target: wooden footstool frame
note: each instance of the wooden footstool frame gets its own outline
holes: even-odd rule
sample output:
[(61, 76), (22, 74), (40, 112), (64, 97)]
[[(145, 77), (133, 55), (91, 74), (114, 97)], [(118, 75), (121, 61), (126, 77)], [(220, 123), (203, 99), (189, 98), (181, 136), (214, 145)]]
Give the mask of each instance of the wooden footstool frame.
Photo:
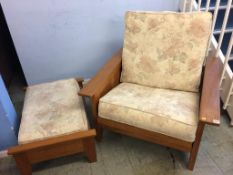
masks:
[[(96, 135), (95, 129), (90, 129), (86, 131), (81, 131), (66, 135), (60, 136), (55, 137), (43, 140), (19, 145), (8, 149), (8, 154), (13, 156), (20, 171), (22, 175), (28, 175), (32, 174), (32, 164), (35, 164), (44, 161), (56, 158), (74, 154), (79, 153), (84, 153), (86, 156), (89, 162), (96, 162), (96, 156), (95, 143), (94, 139)], [(76, 78), (80, 88), (80, 90), (83, 86), (83, 78)]]

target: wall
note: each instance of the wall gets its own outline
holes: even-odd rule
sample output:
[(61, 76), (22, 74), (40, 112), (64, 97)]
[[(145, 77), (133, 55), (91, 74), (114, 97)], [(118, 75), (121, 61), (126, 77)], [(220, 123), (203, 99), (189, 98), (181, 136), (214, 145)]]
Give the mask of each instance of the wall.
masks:
[(26, 77), (28, 84), (34, 84), (42, 82), (81, 75), (88, 79), (96, 73), (96, 72), (113, 53), (121, 47), (123, 42), (124, 16), (125, 11), (130, 10), (141, 10), (160, 11), (165, 10), (178, 11), (179, 0), (127, 0), (123, 1), (115, 0), (58, 0), (60, 1), (52, 0), (0, 0), (18, 55)]

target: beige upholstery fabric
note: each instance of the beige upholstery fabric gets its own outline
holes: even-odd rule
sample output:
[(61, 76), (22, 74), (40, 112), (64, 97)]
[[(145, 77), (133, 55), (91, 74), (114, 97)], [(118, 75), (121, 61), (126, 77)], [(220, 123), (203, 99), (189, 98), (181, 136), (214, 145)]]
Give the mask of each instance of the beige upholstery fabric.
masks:
[(135, 84), (127, 83), (122, 83), (116, 87), (100, 99), (99, 106), (99, 117), (123, 123), (143, 129), (160, 133), (180, 139), (191, 142), (195, 140), (195, 135), (197, 127), (199, 106), (199, 94), (197, 93), (163, 89), (147, 87)]
[(88, 124), (84, 108), (82, 101), (82, 98), (78, 96), (79, 87), (75, 79), (68, 79), (32, 86), (27, 88), (24, 105), (21, 123), (19, 132), (18, 141), (21, 144), (35, 141), (42, 140), (56, 136), (64, 135), (79, 131), (88, 130)]
[(123, 49), (121, 82), (126, 82), (161, 88), (198, 92), (199, 85), (203, 62), (211, 29), (211, 20), (212, 18), (211, 13), (204, 12), (182, 13), (162, 12), (164, 13), (136, 12), (127, 12), (125, 19), (125, 30), (124, 47)]

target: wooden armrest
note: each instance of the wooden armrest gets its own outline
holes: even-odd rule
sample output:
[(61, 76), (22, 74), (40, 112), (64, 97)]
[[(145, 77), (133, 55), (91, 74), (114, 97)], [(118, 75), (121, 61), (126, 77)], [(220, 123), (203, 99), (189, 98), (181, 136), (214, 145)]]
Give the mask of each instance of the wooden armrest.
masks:
[(112, 56), (111, 58), (86, 85), (79, 91), (79, 95), (84, 96), (90, 97), (94, 97), (97, 99), (98, 99), (114, 87), (120, 82), (121, 67), (122, 49), (120, 49), (117, 53)]
[(98, 115), (98, 106), (99, 98), (106, 94), (109, 91), (114, 87), (120, 83), (120, 78), (122, 63), (122, 49), (120, 49), (117, 53), (112, 56), (111, 58), (97, 73), (79, 92), (78, 94), (81, 96), (85, 97), (89, 97), (91, 98), (92, 108), (92, 112), (94, 120), (94, 124), (96, 124)]
[(82, 139), (91, 137), (95, 137), (96, 136), (96, 132), (95, 129), (93, 129), (86, 131), (82, 131), (74, 133), (68, 135), (60, 136), (44, 140), (41, 141), (37, 141), (29, 143), (23, 144), (9, 148), (8, 151), (8, 155), (12, 155), (21, 153), (27, 151), (40, 148), (40, 147), (44, 147), (53, 145), (66, 142), (71, 142), (78, 139)]
[(219, 90), (220, 76), (220, 71), (219, 69), (220, 63), (218, 58), (210, 57), (207, 60), (204, 73), (203, 85), (202, 89), (200, 105), (200, 121), (208, 124), (215, 125), (219, 125), (220, 123), (220, 94)]

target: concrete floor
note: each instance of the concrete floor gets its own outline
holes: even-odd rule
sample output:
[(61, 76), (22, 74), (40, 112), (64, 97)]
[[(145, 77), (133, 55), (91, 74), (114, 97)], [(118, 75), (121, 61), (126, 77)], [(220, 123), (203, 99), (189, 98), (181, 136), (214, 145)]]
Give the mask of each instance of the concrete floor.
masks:
[[(161, 146), (114, 133), (106, 131), (102, 142), (96, 144), (98, 162), (89, 164), (83, 155), (76, 155), (49, 161), (38, 164), (33, 167), (33, 174), (38, 175), (65, 175), (63, 174), (72, 175), (141, 175), (166, 175), (180, 175), (192, 174), (199, 175), (224, 175), (233, 175), (233, 128), (229, 126), (229, 120), (227, 116), (223, 114), (220, 127), (208, 126), (205, 129), (200, 148), (195, 168), (193, 172), (186, 169), (188, 154), (183, 152)], [(24, 95), (21, 83), (15, 80), (9, 90), (13, 102), (20, 117), (22, 108)], [(0, 175), (12, 175), (19, 174), (15, 163), (12, 157), (2, 157), (0, 160)]]

